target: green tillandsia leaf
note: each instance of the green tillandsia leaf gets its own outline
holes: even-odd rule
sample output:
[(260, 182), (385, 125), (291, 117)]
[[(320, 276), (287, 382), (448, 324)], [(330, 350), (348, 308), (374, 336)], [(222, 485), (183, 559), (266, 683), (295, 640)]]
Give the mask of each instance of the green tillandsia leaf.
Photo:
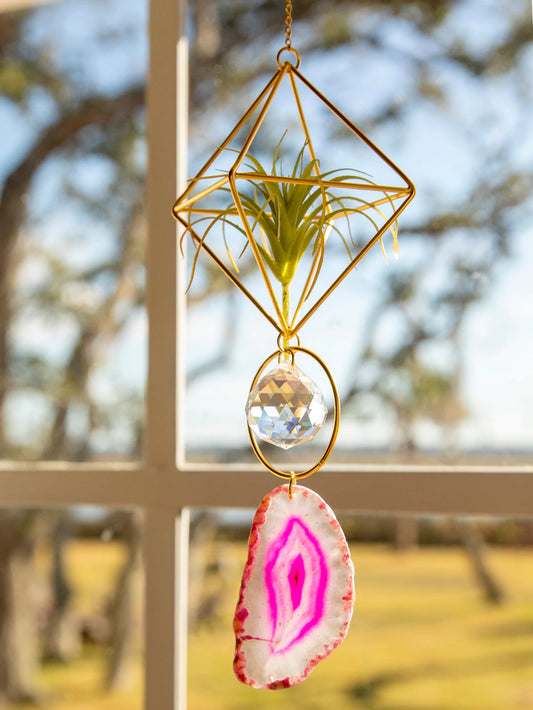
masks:
[(273, 274), (277, 274), (279, 267), (278, 262), (276, 262), (264, 248), (259, 244), (257, 244), (258, 249), (262, 257), (269, 268)]
[(294, 261), (299, 262), (304, 255), (311, 243), (314, 243), (313, 253), (318, 245), (321, 231), (317, 225), (309, 225), (308, 229), (302, 235), (299, 241), (295, 243), (293, 250), (290, 255)]
[[(326, 186), (324, 182), (334, 183), (342, 188), (344, 183), (358, 183), (376, 185), (367, 174), (354, 169), (343, 168), (320, 173), (318, 161), (314, 158), (306, 160), (307, 143), (300, 150), (290, 172), (291, 178), (314, 181), (310, 184), (290, 182), (284, 177), (279, 153), (285, 133), (274, 150), (271, 174), (267, 172), (259, 160), (251, 155), (247, 155), (245, 165), (256, 178), (247, 180), (247, 189), (239, 191), (240, 200), (259, 253), (274, 277), (286, 287), (293, 278), (302, 258), (309, 251), (318, 260), (313, 280), (314, 286), (323, 261), (326, 230), (330, 227), (340, 237), (351, 259), (356, 246), (351, 233), (349, 215), (359, 213), (378, 230), (378, 224), (372, 215), (385, 217), (377, 204), (354, 196), (338, 196), (333, 193), (331, 184)], [(248, 234), (238, 223), (238, 216), (233, 208), (229, 208), (222, 218), (223, 226), (230, 224), (242, 233)], [(342, 217), (346, 218), (349, 241), (333, 221)], [(391, 228), (395, 252), (397, 248), (397, 228), (394, 222)], [(236, 267), (224, 234), (225, 245), (232, 265)], [(260, 180), (261, 176), (279, 177), (279, 180)], [(393, 204), (389, 195), (383, 192), (384, 196)], [(261, 238), (255, 236), (258, 230)]]
[(288, 268), (286, 251), (283, 248), (278, 233), (278, 226), (275, 219), (265, 214), (263, 210), (264, 206), (258, 210), (258, 205), (241, 197), (243, 206), (247, 212), (262, 231), (269, 246), (269, 252), (255, 239), (260, 252), (276, 279), (282, 282), (287, 278), (287, 270)]

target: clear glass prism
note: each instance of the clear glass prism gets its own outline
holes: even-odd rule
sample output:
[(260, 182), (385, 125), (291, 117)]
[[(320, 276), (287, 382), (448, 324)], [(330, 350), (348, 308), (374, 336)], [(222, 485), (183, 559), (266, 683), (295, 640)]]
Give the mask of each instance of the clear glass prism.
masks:
[(323, 425), (327, 415), (327, 408), (322, 394), (316, 385), (298, 366), (287, 361), (283, 361), (261, 378), (249, 394), (245, 409), (249, 426), (258, 438), (282, 448), (287, 449), (313, 439)]

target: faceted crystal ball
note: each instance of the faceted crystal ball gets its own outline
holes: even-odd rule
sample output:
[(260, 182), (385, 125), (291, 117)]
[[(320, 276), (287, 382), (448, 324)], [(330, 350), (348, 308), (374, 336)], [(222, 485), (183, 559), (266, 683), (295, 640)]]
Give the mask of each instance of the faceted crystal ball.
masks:
[(260, 379), (248, 396), (246, 411), (248, 423), (253, 432), (261, 439), (282, 448), (287, 449), (313, 439), (325, 421), (327, 414), (327, 408), (322, 394), (316, 385), (297, 365), (282, 361)]

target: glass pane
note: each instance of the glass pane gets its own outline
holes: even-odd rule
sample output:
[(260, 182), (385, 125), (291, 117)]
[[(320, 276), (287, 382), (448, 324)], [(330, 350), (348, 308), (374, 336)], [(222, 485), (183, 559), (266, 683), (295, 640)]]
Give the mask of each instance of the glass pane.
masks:
[[(530, 296), (533, 132), (531, 122), (533, 53), (530, 2), (467, 0), (446, 4), (342, 3), (333, 8), (314, 1), (295, 6), (292, 40), (303, 56), (300, 70), (412, 178), (418, 195), (399, 220), (399, 259), (394, 258), (390, 233), (384, 240), (387, 263), (377, 245), (300, 332), (302, 343), (326, 360), (337, 381), (342, 402), (342, 424), (335, 455), (339, 461), (531, 463), (530, 411), (533, 405), (533, 385), (527, 358), (532, 346), (533, 302)], [(262, 361), (276, 349), (276, 331), (203, 255), (199, 260), (189, 298), (188, 347), (187, 447), (189, 460), (246, 460), (250, 454), (243, 410), (252, 378)], [(282, 7), (276, 3), (221, 3), (191, 6), (191, 177), (223, 140), (276, 69), (275, 54), (284, 41)], [(360, 160), (355, 141), (309, 102), (308, 124), (322, 168), (355, 168), (379, 177), (376, 165)], [(283, 98), (252, 145), (254, 156), (271, 165), (273, 146), (283, 137), (282, 150), (302, 144), (289, 99)], [(239, 257), (242, 245), (230, 232), (226, 237), (246, 284), (263, 298), (259, 277), (253, 275), (250, 248)], [(345, 262), (339, 236), (320, 278), (332, 280)], [(313, 461), (325, 445), (325, 436), (303, 454)], [(212, 244), (219, 238), (223, 258), (227, 259), (220, 229)], [(190, 269), (196, 249), (189, 247)], [(332, 402), (326, 382), (326, 399)]]
[(319, 663), (305, 682), (288, 690), (254, 690), (237, 682), (232, 672), (233, 644), (232, 620), (247, 552), (246, 539), (252, 513), (225, 511), (222, 515), (202, 511), (193, 523), (191, 541), (191, 618), (189, 666), (189, 708), (206, 710), (274, 707), (282, 709), (393, 710), (499, 710), (503, 708), (529, 708), (533, 706), (533, 536), (533, 520), (360, 517), (348, 514), (340, 518), (348, 538), (355, 567), (356, 604), (352, 623), (345, 641), (328, 658)]
[(138, 458), (143, 417), (143, 392), (146, 364), (146, 321), (144, 307), (144, 223), (143, 214), (145, 161), (144, 120), (144, 81), (147, 53), (145, 32), (147, 4), (144, 0), (66, 0), (25, 11), (1, 13), (0, 119), (5, 136), (0, 153), (0, 230), (2, 234), (0, 280), (0, 458), (26, 460), (41, 459), (86, 460), (105, 457)]
[(141, 549), (142, 535), (140, 515), (127, 511), (80, 507), (54, 510), (0, 509), (0, 603), (2, 610), (0, 617), (0, 699), (9, 707), (30, 707), (44, 701), (55, 710), (111, 709), (132, 710), (143, 708), (142, 669), (143, 655), (142, 624), (143, 574)]

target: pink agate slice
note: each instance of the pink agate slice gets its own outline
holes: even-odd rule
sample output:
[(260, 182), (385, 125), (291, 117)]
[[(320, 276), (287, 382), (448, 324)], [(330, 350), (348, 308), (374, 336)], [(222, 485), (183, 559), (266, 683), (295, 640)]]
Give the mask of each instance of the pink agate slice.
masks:
[(342, 642), (349, 628), (355, 597), (353, 582), (354, 571), (344, 534), (332, 510), (314, 491), (295, 485), (291, 499), (286, 484), (275, 489), (265, 497), (256, 512), (250, 534), (248, 559), (244, 571), (234, 622), (236, 641), (234, 671), (239, 680), (255, 688), (280, 688), (293, 686), (303, 681), (318, 663)]

